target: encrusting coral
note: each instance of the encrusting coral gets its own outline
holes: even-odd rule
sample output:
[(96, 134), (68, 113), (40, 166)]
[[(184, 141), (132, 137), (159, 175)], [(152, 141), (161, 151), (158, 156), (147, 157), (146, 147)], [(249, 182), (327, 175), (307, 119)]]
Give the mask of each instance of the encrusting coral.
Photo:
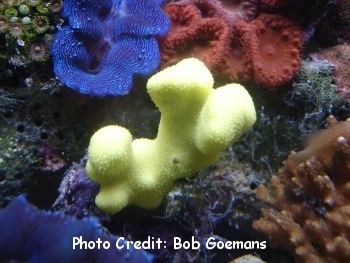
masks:
[(350, 145), (350, 121), (338, 122), (331, 115), (328, 119), (328, 129), (317, 132), (308, 139), (307, 148), (300, 152), (291, 154), (277, 176), (273, 176), (271, 180), (271, 189), (261, 185), (257, 188), (257, 197), (274, 207), (262, 209), (263, 217), (253, 222), (253, 227), (269, 236), (273, 246), (281, 246), (289, 249), (293, 254), (296, 262), (346, 262), (350, 257), (350, 194)]
[(350, 64), (350, 44), (345, 43), (329, 48), (320, 50), (319, 52), (315, 53), (315, 56), (327, 60), (334, 65), (334, 81), (336, 85), (336, 89), (346, 100), (350, 100), (350, 74), (349, 70)]
[(228, 147), (254, 124), (256, 117), (253, 101), (247, 91), (240, 84), (230, 84), (213, 90), (213, 78), (209, 71), (201, 61), (191, 58), (183, 61), (158, 73), (149, 79), (147, 86), (148, 93), (161, 112), (161, 117), (157, 137), (153, 140), (143, 138), (134, 140), (128, 130), (119, 126), (108, 126), (101, 129), (92, 136), (88, 152), (89, 158), (86, 168), (89, 176), (100, 184), (101, 188), (96, 200), (97, 207), (114, 214), (126, 206), (132, 204), (151, 209), (158, 206), (166, 193), (172, 189), (176, 180), (192, 176), (195, 172), (208, 166), (218, 160), (220, 152)]

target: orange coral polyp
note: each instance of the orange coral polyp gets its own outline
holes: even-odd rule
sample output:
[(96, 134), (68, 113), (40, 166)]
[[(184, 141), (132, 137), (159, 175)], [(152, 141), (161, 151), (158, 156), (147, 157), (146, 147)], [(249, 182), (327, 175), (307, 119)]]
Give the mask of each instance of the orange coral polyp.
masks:
[(201, 15), (199, 11), (195, 6), (191, 4), (187, 5), (183, 5), (169, 4), (164, 7), (164, 10), (172, 21), (170, 29), (168, 33), (168, 35), (172, 35), (181, 30), (186, 28), (196, 21), (200, 20), (201, 19)]
[(226, 53), (224, 57), (224, 61), (221, 72), (222, 72), (222, 75), (226, 77), (232, 81), (243, 80), (247, 80), (252, 78), (251, 55), (256, 53), (254, 49), (254, 34), (252, 31), (252, 27), (247, 23), (243, 21), (239, 21), (232, 27), (232, 33), (230, 45), (228, 49), (226, 49)]
[(300, 64), (300, 60), (299, 51), (302, 45), (301, 35), (296, 27), (288, 20), (280, 16), (264, 14), (260, 16), (255, 20), (251, 24), (257, 28), (257, 37), (258, 41), (257, 45), (259, 50), (258, 55), (252, 58), (254, 69), (255, 80), (259, 83), (270, 89), (274, 89), (278, 86), (285, 84), (291, 79), (298, 69)]
[(172, 21), (172, 25), (168, 35), (160, 40), (160, 45), (162, 68), (176, 63), (185, 57), (195, 57), (203, 61), (206, 65), (215, 75), (219, 75), (231, 81), (240, 81), (253, 80), (271, 90), (288, 83), (300, 67), (300, 51), (302, 44), (300, 31), (290, 20), (278, 15), (264, 14), (250, 22), (242, 20), (230, 20), (233, 16), (228, 15), (229, 10), (225, 10), (225, 4), (227, 9), (233, 8), (238, 5), (249, 6), (256, 2), (241, 0), (221, 3), (216, 0), (205, 1), (201, 0), (182, 0), (175, 3), (166, 5), (164, 9)]
[(172, 24), (169, 34), (164, 38), (160, 40), (160, 44), (162, 68), (172, 65), (176, 63), (184, 58), (193, 57), (197, 58), (204, 62), (209, 69), (215, 72), (218, 68), (223, 59), (224, 51), (229, 44), (230, 31), (228, 26), (223, 20), (216, 18), (202, 18), (198, 17), (199, 12), (197, 8), (190, 4), (188, 5), (169, 5), (164, 8), (166, 13), (171, 12), (169, 16), (173, 23)]

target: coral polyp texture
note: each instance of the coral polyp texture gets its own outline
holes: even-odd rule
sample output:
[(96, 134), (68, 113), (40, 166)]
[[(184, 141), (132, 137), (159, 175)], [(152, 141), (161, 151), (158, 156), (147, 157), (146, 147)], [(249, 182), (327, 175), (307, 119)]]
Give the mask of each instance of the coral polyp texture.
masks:
[(157, 42), (153, 36), (158, 35), (165, 35), (169, 28), (169, 20), (160, 8), (157, 0), (110, 0), (96, 1), (66, 0), (63, 7), (62, 16), (68, 20), (68, 25), (62, 27), (56, 35), (51, 50), (53, 58), (55, 74), (65, 85), (84, 94), (90, 94), (98, 96), (111, 95), (124, 95), (128, 93), (132, 85), (132, 79), (135, 74), (150, 75), (158, 66), (160, 58)]
[(80, 164), (75, 163), (66, 171), (60, 186), (58, 190), (59, 196), (56, 200), (51, 209), (51, 211), (58, 211), (63, 212), (67, 215), (75, 216), (76, 218), (80, 219), (84, 217), (94, 216), (99, 218), (103, 222), (108, 222), (109, 220), (108, 215), (97, 208), (94, 204), (94, 200), (98, 192), (99, 188), (98, 184), (94, 182), (87, 176), (85, 168), (85, 163), (86, 161), (84, 157)]
[[(169, 66), (187, 57), (195, 57), (203, 61), (215, 75), (231, 81), (244, 81), (251, 80), (269, 89), (274, 89), (288, 83), (299, 69), (300, 63), (300, 52), (302, 45), (302, 36), (299, 28), (290, 20), (280, 15), (274, 14), (261, 14), (257, 17), (257, 3), (253, 1), (240, 1), (229, 4), (228, 0), (221, 4), (218, 0), (204, 1), (195, 0), (189, 1), (184, 0), (164, 6), (164, 11), (168, 14), (172, 24), (168, 35), (160, 40), (160, 44), (162, 67)], [(236, 5), (241, 6), (240, 10), (247, 15), (239, 15), (240, 11), (235, 13)]]
[(173, 24), (167, 37), (161, 41), (162, 63), (163, 68), (167, 66), (175, 64), (184, 58), (195, 57), (204, 62), (211, 71), (220, 70), (220, 65), (224, 59), (226, 47), (224, 46), (229, 46), (229, 36), (230, 32), (229, 27), (223, 20), (216, 18), (212, 18), (202, 19), (200, 11), (196, 6), (191, 4), (185, 5), (176, 5), (174, 4), (165, 6), (164, 10), (169, 16)]
[(183, 61), (158, 73), (150, 78), (147, 84), (147, 89), (153, 101), (162, 113), (157, 136), (154, 140), (144, 138), (132, 140), (132, 136), (128, 130), (119, 126), (108, 126), (101, 129), (92, 136), (88, 151), (89, 159), (86, 167), (88, 175), (94, 180), (100, 184), (100, 191), (96, 198), (96, 203), (99, 208), (114, 214), (127, 205), (135, 205), (150, 209), (157, 207), (161, 202), (165, 194), (172, 189), (176, 180), (191, 176), (196, 172), (212, 164), (218, 160), (221, 151), (228, 147), (253, 125), (256, 119), (254, 104), (248, 92), (239, 84), (230, 84), (213, 90), (213, 77), (202, 61), (192, 58)]
[(271, 180), (271, 188), (262, 185), (257, 188), (257, 197), (274, 207), (261, 209), (263, 217), (253, 223), (254, 228), (265, 233), (269, 236), (273, 246), (282, 246), (289, 249), (293, 254), (296, 262), (346, 262), (350, 257), (350, 228), (349, 224), (350, 218), (350, 176), (350, 132), (350, 121), (338, 122), (332, 117), (328, 117), (329, 128), (317, 132), (308, 139), (305, 149), (299, 152), (290, 155), (279, 172), (278, 176), (273, 176)]
[(258, 48), (250, 53), (254, 70), (254, 79), (259, 83), (269, 88), (273, 88), (288, 82), (292, 78), (299, 68), (300, 64), (300, 57), (299, 53), (302, 46), (301, 35), (299, 29), (289, 20), (277, 15), (262, 14), (252, 22), (256, 32), (256, 45), (251, 45)]
[(180, 0), (175, 3), (180, 5), (193, 4), (198, 7), (202, 14), (207, 17), (212, 17), (221, 18), (231, 25), (240, 20), (249, 21), (256, 17), (258, 9), (259, 4), (259, 0), (205, 0), (207, 1), (199, 0)]
[[(111, 235), (99, 225), (97, 219), (91, 218), (79, 220), (73, 217), (64, 215), (58, 212), (53, 213), (41, 211), (29, 204), (23, 194), (14, 200), (5, 208), (0, 211), (0, 226), (1, 230), (0, 241), (0, 254), (1, 262), (47, 262), (58, 263), (81, 262), (92, 263), (97, 262), (101, 263), (118, 262), (152, 262), (154, 257), (142, 250), (131, 248), (116, 249), (115, 246), (118, 237)], [(89, 248), (82, 243), (81, 247), (77, 244), (74, 249), (73, 243), (74, 237), (79, 238), (89, 244)], [(104, 249), (101, 242), (99, 250), (96, 241), (100, 240), (103, 244), (107, 242), (111, 245), (109, 249)], [(120, 245), (126, 245), (124, 241), (119, 241)]]
[[(48, 48), (45, 46), (50, 42), (49, 34), (53, 32), (56, 24), (54, 23), (55, 18), (48, 8), (46, 7), (47, 3), (41, 0), (37, 0), (35, 4), (30, 1), (0, 1), (0, 59), (10, 60), (14, 66), (23, 66), (23, 64), (27, 64), (33, 60), (36, 61), (44, 61), (48, 59)], [(33, 46), (37, 43), (45, 43), (41, 49), (44, 54), (38, 60), (38, 52), (33, 50)]]
[(269, 9), (276, 8), (283, 6), (287, 4), (289, 0), (261, 0), (260, 3), (261, 8)]
[(350, 64), (350, 44), (344, 43), (333, 47), (321, 50), (314, 55), (319, 58), (327, 60), (334, 65), (334, 81), (336, 85), (336, 89), (346, 100), (350, 100), (350, 74), (349, 70)]

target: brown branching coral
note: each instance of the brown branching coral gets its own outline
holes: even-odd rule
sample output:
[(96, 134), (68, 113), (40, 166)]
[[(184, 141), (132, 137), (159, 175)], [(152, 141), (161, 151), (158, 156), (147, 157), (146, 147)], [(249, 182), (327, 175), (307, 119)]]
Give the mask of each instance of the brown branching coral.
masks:
[[(321, 151), (316, 146), (310, 154), (304, 154), (300, 161), (291, 166), (287, 165), (298, 153), (292, 154), (285, 163), (277, 176), (273, 176), (271, 180), (271, 188), (261, 185), (257, 189), (257, 197), (274, 207), (261, 209), (263, 217), (253, 223), (254, 228), (267, 234), (270, 238), (272, 245), (288, 248), (293, 254), (296, 262), (347, 262), (350, 258), (350, 141), (350, 122), (336, 122), (334, 118), (329, 118), (329, 128), (317, 134), (311, 140), (318, 143), (323, 150)], [(309, 141), (309, 147), (314, 144)]]

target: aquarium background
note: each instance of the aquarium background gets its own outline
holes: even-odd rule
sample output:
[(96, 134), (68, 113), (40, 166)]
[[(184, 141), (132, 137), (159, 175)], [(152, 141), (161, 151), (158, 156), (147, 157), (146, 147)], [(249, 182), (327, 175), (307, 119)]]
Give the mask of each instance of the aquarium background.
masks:
[[(350, 125), (346, 121), (350, 116), (349, 94), (350, 62), (350, 2), (346, 0), (135, 0), (0, 0), (0, 262), (282, 262), (347, 262), (350, 258), (350, 183)], [(91, 138), (99, 129), (113, 124), (127, 128), (133, 141), (142, 138), (157, 139), (159, 123), (166, 119), (147, 88), (148, 79), (188, 58), (195, 58), (203, 62), (212, 75), (215, 90), (229, 83), (237, 83), (246, 88), (254, 103), (257, 118), (253, 126), (222, 152), (214, 163), (203, 168), (186, 153), (195, 151), (180, 139), (209, 131), (209, 124), (188, 134), (168, 129), (181, 147), (175, 149), (184, 159), (172, 158), (172, 166), (188, 162), (194, 173), (172, 181), (170, 189), (163, 187), (165, 180), (146, 182), (157, 187), (141, 202), (127, 202), (123, 208), (113, 213), (101, 209), (94, 203), (101, 186), (86, 167), (92, 153), (88, 150)], [(177, 117), (176, 109), (186, 108), (186, 114), (174, 127), (187, 124), (198, 98), (165, 91), (161, 96), (172, 108), (169, 115)], [(103, 187), (110, 189), (120, 179), (112, 175), (121, 169), (122, 178), (132, 176), (121, 163), (110, 167), (104, 153), (111, 151), (107, 137), (105, 148), (101, 147), (100, 175), (104, 176)], [(169, 177), (166, 163), (148, 159), (146, 154), (144, 168), (133, 166), (140, 181), (157, 170), (165, 178)], [(192, 74), (190, 69), (182, 74), (177, 74), (169, 84), (185, 83)], [(160, 160), (168, 155), (166, 144), (176, 142), (169, 139), (160, 144), (161, 151), (156, 153)], [(146, 205), (156, 191), (162, 197), (157, 206)], [(81, 237), (86, 243), (81, 248), (73, 249), (74, 237)], [(122, 200), (121, 194), (129, 185), (123, 184), (118, 192), (107, 196)], [(228, 116), (224, 112), (214, 117), (223, 124)], [(97, 248), (97, 240), (110, 244), (110, 248)], [(190, 247), (177, 248), (177, 238)], [(128, 241), (139, 242), (145, 245), (139, 249)], [(236, 106), (245, 110), (249, 106)], [(163, 242), (158, 248), (156, 240)], [(138, 184), (130, 179), (130, 185)]]

